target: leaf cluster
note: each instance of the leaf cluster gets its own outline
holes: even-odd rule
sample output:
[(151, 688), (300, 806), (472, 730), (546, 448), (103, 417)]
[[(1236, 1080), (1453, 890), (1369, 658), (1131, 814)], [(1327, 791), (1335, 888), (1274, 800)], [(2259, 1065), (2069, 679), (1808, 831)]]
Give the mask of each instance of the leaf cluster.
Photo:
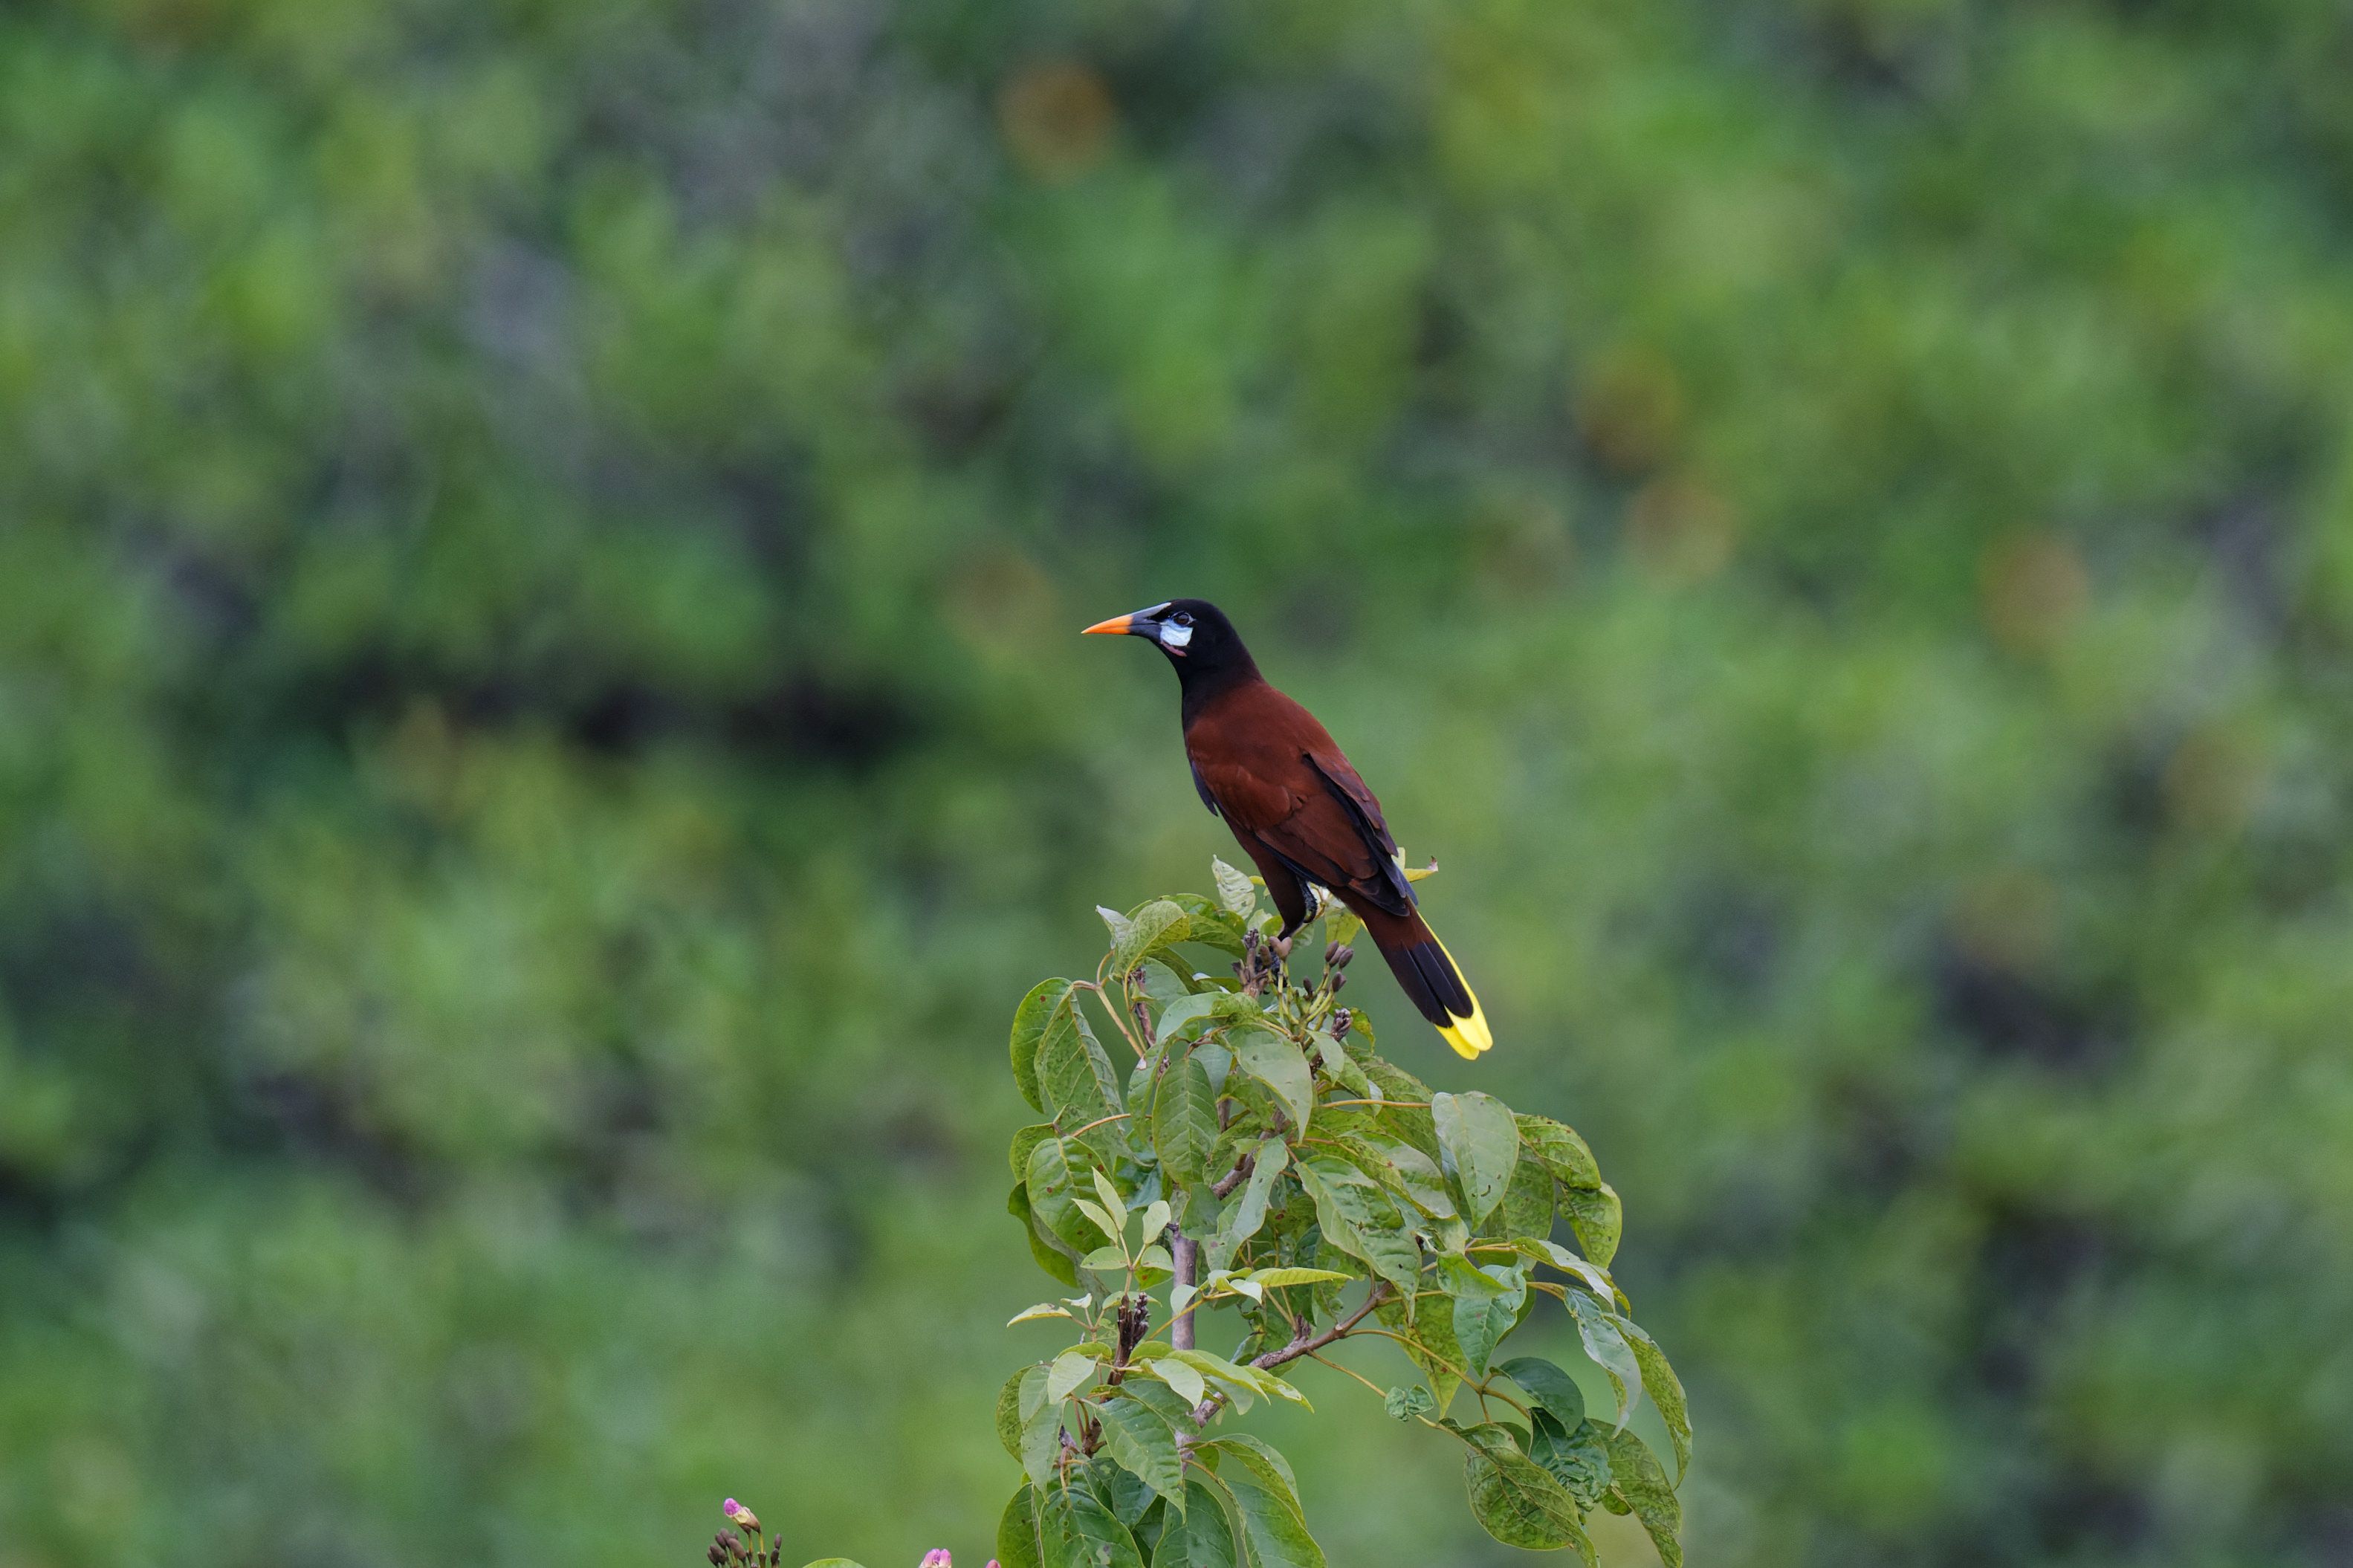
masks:
[[(1001, 1520), (997, 1551), (1006, 1568), (1090, 1563), (1309, 1568), (1323, 1563), (1288, 1464), (1263, 1442), (1221, 1425), (1263, 1398), (1309, 1404), (1281, 1369), (1314, 1358), (1363, 1384), (1388, 1413), (1460, 1443), (1472, 1512), (1500, 1542), (1597, 1558), (1584, 1522), (1595, 1506), (1638, 1516), (1670, 1568), (1680, 1565), (1678, 1483), (1691, 1456), (1691, 1429), (1680, 1382), (1609, 1272), (1623, 1211), (1583, 1138), (1557, 1120), (1516, 1112), (1487, 1093), (1435, 1091), (1380, 1055), (1363, 1015), (1338, 1005), (1355, 923), (1334, 905), (1317, 912), (1330, 942), (1312, 984), (1294, 973), (1252, 879), (1216, 861), (1216, 895), (1176, 894), (1103, 916), (1111, 941), (1092, 979), (1043, 981), (1018, 1005), (1010, 1035), (1010, 1068), (1040, 1121), (1014, 1134), (1008, 1205), (1040, 1268), (1074, 1294), (1037, 1304), (1013, 1321), (1067, 1320), (1073, 1342), (1006, 1379), (996, 1408), (998, 1436), (1025, 1475)], [(1551, 1361), (1498, 1353), (1543, 1295), (1562, 1302), (1612, 1400), (1589, 1413), (1577, 1380)], [(1360, 1336), (1388, 1341), (1413, 1380), (1385, 1391), (1322, 1352)], [(1626, 1422), (1647, 1393), (1671, 1437), (1673, 1474)]]

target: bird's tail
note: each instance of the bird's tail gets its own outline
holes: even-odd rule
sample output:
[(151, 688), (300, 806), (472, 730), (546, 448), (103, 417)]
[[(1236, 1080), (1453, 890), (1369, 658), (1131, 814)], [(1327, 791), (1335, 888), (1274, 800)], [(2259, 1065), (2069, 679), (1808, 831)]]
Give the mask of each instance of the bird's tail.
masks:
[(1406, 994), (1460, 1057), (1474, 1058), (1493, 1047), (1492, 1036), (1478, 1000), (1446, 949), (1417, 910), (1399, 917), (1373, 908), (1356, 910)]

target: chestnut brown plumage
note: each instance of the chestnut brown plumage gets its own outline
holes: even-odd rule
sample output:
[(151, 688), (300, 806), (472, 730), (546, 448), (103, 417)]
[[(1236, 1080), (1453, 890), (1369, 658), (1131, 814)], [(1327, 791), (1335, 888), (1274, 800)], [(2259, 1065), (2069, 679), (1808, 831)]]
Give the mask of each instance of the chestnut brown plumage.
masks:
[(1408, 996), (1461, 1056), (1477, 1057), (1493, 1042), (1479, 1003), (1444, 947), (1423, 920), (1377, 799), (1323, 726), (1306, 710), (1266, 682), (1226, 616), (1203, 600), (1168, 601), (1084, 629), (1091, 634), (1127, 634), (1149, 638), (1166, 655), (1180, 679), (1183, 736), (1197, 790), (1209, 809), (1223, 819), (1261, 873), (1289, 937), (1313, 912), (1310, 886), (1324, 888), (1361, 921)]

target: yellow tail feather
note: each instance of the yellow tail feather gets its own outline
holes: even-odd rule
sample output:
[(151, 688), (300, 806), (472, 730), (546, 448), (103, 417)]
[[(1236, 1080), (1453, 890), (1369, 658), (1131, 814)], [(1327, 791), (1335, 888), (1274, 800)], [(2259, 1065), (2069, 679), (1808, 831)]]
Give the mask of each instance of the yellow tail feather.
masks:
[(1449, 1014), (1454, 1020), (1451, 1026), (1439, 1026), (1439, 1032), (1455, 1052), (1465, 1059), (1473, 1059), (1493, 1047), (1492, 1034), (1483, 1016), (1483, 1010), (1462, 973), (1443, 942), (1431, 934), (1471, 999), (1472, 1011), (1468, 1016)]

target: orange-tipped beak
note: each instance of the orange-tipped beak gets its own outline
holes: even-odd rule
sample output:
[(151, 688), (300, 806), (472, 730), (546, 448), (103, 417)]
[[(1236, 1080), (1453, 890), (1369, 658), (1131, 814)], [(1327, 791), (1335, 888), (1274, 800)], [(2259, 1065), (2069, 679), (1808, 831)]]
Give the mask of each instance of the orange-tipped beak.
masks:
[(1082, 635), (1124, 635), (1131, 629), (1132, 615), (1123, 615), (1102, 621), (1082, 629)]

